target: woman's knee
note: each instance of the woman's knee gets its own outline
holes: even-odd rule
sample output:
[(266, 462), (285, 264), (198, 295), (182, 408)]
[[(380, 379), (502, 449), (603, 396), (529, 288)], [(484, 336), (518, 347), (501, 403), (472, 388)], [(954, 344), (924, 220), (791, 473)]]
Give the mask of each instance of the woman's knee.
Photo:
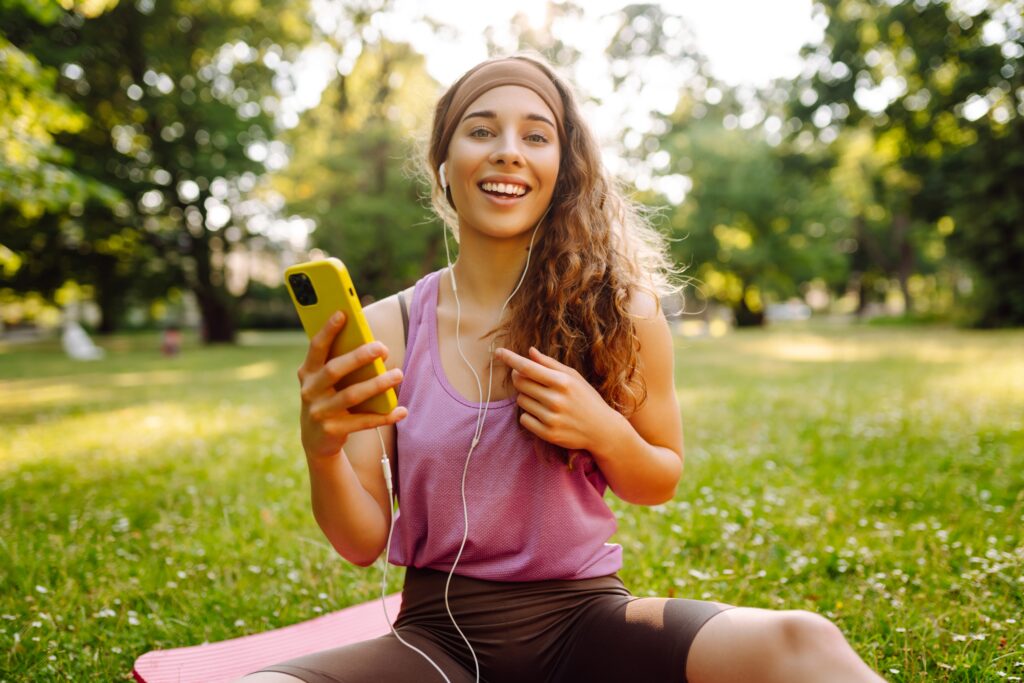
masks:
[(792, 610), (779, 613), (776, 618), (776, 639), (785, 656), (800, 661), (844, 658), (849, 650), (849, 646), (838, 627), (832, 622), (819, 614), (802, 610)]

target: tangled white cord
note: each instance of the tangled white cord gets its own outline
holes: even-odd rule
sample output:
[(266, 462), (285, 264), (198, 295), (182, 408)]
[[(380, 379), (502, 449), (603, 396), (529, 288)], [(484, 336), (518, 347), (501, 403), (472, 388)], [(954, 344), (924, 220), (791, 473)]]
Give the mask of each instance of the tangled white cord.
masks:
[[(469, 650), (473, 659), (476, 683), (480, 682), (480, 667), (476, 653), (468, 639), (457, 623), (449, 604), (449, 592), (451, 581), (468, 539), (469, 530), (468, 507), (465, 488), (469, 464), (473, 453), (481, 438), (490, 402), (493, 378), (494, 340), (489, 345), (489, 358), (488, 389), (485, 401), (479, 376), (463, 352), (460, 335), (461, 317), (461, 307), (446, 234), (445, 247), (450, 279), (457, 306), (456, 337), (458, 353), (473, 375), (477, 385), (481, 400), (478, 410), (477, 423), (464, 466), (461, 482), (461, 497), (464, 521), (464, 535), (446, 581), (444, 595), (446, 611), (456, 630)], [(387, 573), (390, 556), (391, 542), (395, 524), (394, 503), (390, 465), (383, 436), (378, 426), (377, 431), (382, 447), (382, 466), (392, 511), (381, 583), (381, 602), (391, 631), (399, 641), (426, 659), (438, 672), (447, 683), (452, 683), (439, 666), (425, 652), (403, 639), (394, 627), (388, 614), (385, 598)], [(537, 230), (550, 209), (550, 204), (535, 226), (527, 252), (527, 259), (518, 283), (504, 303), (498, 315), (499, 322), (512, 298), (520, 288), (525, 279)]]

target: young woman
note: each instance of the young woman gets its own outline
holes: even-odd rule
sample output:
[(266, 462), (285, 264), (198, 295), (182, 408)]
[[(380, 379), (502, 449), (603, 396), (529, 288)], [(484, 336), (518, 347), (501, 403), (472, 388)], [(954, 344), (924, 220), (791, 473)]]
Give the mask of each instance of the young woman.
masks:
[[(457, 235), (460, 250), (454, 265), (423, 277), (415, 286), (365, 309), (378, 342), (330, 360), (326, 353), (345, 320), (334, 320), (313, 339), (300, 370), (302, 441), (309, 465), (314, 516), (338, 553), (358, 565), (370, 566), (387, 548), (390, 562), (407, 567), (402, 606), (392, 635), (292, 660), (247, 676), (245, 681), (691, 681), (878, 681), (831, 622), (811, 612), (761, 610), (686, 599), (634, 598), (618, 579), (622, 547), (608, 543), (616, 523), (603, 498), (606, 487), (628, 502), (650, 506), (673, 498), (683, 467), (683, 437), (674, 385), (672, 337), (657, 296), (669, 290), (671, 272), (660, 240), (619, 195), (601, 165), (599, 150), (566, 83), (537, 57), (518, 56), (482, 62), (453, 85), (437, 104), (428, 155), (435, 208)], [(386, 417), (352, 413), (347, 408), (399, 384), (399, 407)], [(377, 356), (386, 359), (388, 374), (337, 393), (336, 380)], [(395, 490), (400, 503), (391, 537), (392, 505), (381, 459), (383, 450), (397, 460)]]

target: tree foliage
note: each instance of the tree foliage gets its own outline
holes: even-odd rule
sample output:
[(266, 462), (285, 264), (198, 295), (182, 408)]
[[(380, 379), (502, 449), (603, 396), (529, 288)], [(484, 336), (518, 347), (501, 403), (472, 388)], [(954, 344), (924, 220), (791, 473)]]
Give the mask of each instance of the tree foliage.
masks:
[(253, 149), (266, 149), (275, 135), (274, 113), (277, 107), (273, 66), (309, 37), (302, 5), (279, 2), (156, 2), (145, 0), (118, 4), (105, 13), (88, 19), (80, 7), (60, 11), (51, 23), (40, 23), (40, 12), (13, 6), (5, 7), (4, 30), (8, 40), (52, 69), (62, 69), (56, 89), (86, 115), (80, 128), (57, 140), (69, 153), (64, 165), (73, 173), (115, 190), (124, 200), (115, 204), (87, 201), (41, 215), (23, 212), (10, 228), (22, 259), (38, 263), (37, 284), (44, 271), (94, 284), (104, 315), (104, 329), (112, 329), (130, 291), (147, 298), (175, 283), (190, 288), (197, 298), (207, 341), (230, 341), (234, 336), (233, 296), (225, 289), (225, 258), (231, 247), (250, 236), (244, 200), (266, 168)]
[[(977, 298), (979, 324), (1024, 324), (1024, 241), (1020, 228), (1024, 207), (1024, 176), (1021, 172), (1024, 131), (1024, 21), (1024, 2), (957, 3), (948, 1), (891, 3), (880, 0), (827, 0), (815, 5), (828, 21), (823, 44), (807, 51), (807, 77), (794, 94), (794, 114), (828, 141), (848, 131), (865, 131), (875, 141), (877, 165), (864, 169), (871, 187), (856, 219), (868, 223), (868, 209), (885, 221), (887, 242), (902, 252), (896, 269), (902, 282), (920, 269), (914, 258), (915, 249), (947, 241), (954, 254), (969, 263), (984, 295)], [(861, 238), (870, 247), (871, 233), (864, 229)]]

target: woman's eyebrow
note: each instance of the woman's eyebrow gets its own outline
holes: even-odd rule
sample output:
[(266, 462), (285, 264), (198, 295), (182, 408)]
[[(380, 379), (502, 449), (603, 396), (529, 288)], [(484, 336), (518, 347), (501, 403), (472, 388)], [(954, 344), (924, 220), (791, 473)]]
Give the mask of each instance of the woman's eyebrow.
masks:
[[(491, 119), (497, 119), (497, 114), (492, 110), (483, 110), (479, 111), (473, 112), (467, 114), (463, 117), (463, 121), (475, 117)], [(540, 114), (534, 113), (529, 113), (524, 116), (523, 119), (543, 122), (554, 128), (556, 127), (548, 118)]]

